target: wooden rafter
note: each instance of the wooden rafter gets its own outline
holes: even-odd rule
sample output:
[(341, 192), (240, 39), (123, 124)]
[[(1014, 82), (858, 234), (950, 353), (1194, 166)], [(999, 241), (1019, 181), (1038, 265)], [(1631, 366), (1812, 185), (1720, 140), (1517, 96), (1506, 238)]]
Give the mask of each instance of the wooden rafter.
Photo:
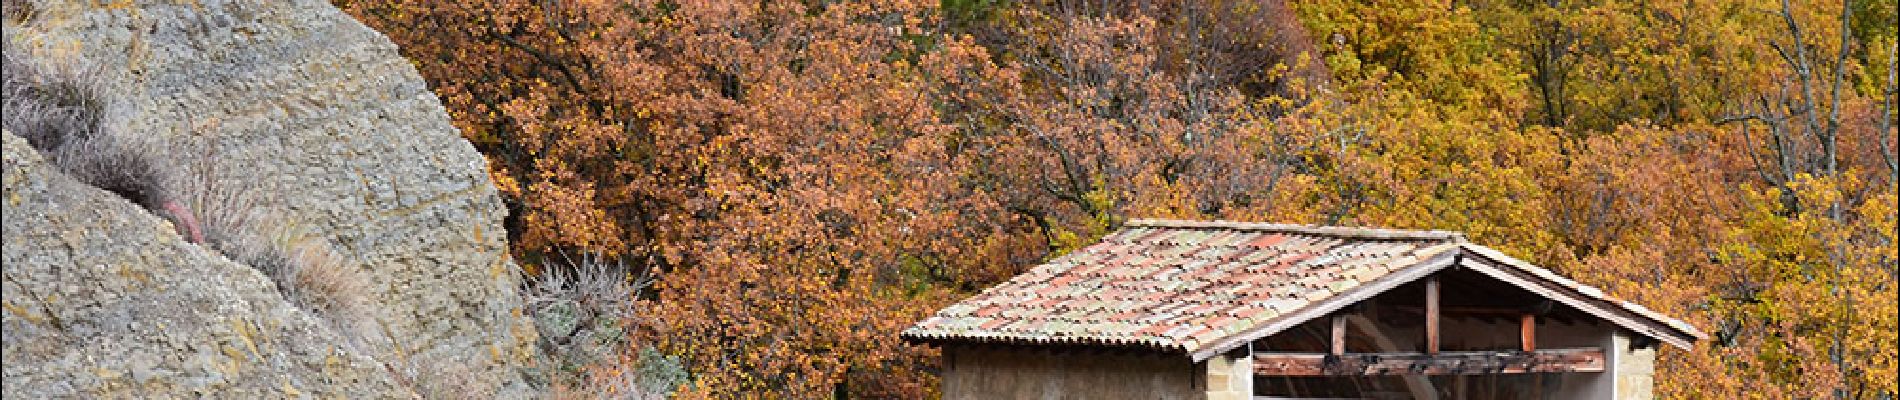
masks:
[(1259, 376), (1365, 376), (1388, 375), (1447, 375), (1600, 372), (1605, 371), (1605, 355), (1600, 347), (1551, 349), (1530, 352), (1498, 351), (1477, 351), (1443, 352), (1435, 355), (1416, 353), (1350, 353), (1343, 356), (1307, 353), (1256, 353), (1254, 361), (1255, 374)]

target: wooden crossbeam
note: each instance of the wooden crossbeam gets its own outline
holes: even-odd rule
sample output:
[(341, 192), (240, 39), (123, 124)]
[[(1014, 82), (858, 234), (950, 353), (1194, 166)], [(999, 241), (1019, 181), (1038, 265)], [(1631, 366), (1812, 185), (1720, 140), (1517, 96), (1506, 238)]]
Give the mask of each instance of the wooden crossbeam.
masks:
[(1388, 375), (1462, 375), (1585, 372), (1601, 372), (1605, 370), (1605, 358), (1603, 350), (1597, 347), (1537, 350), (1533, 352), (1481, 351), (1442, 352), (1436, 355), (1416, 353), (1350, 353), (1342, 356), (1308, 353), (1255, 353), (1254, 366), (1256, 376), (1365, 376)]
[[(1440, 310), (1441, 316), (1476, 316), (1499, 317), (1517, 317), (1523, 314), (1545, 315), (1550, 311), (1540, 311), (1533, 307), (1502, 307), (1480, 306), (1447, 306), (1441, 305)], [(1425, 311), (1424, 307), (1408, 305), (1397, 305), (1389, 308), (1402, 312), (1422, 315)]]
[[(1346, 319), (1359, 331), (1363, 331), (1372, 342), (1375, 350), (1381, 352), (1392, 352), (1399, 351), (1398, 345), (1390, 339), (1372, 319), (1365, 316), (1349, 315)], [(1436, 400), (1440, 398), (1432, 383), (1425, 375), (1400, 376), (1413, 400)]]

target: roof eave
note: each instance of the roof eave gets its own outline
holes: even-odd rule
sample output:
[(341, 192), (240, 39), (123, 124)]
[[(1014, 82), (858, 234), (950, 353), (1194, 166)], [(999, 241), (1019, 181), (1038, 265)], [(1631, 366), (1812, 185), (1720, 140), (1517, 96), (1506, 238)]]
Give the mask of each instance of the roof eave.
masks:
[(1389, 290), (1457, 264), (1460, 252), (1457, 243), (1453, 242), (1429, 248), (1420, 252), (1424, 256), (1421, 261), (1402, 268), (1372, 281), (1285, 314), (1281, 314), (1253, 328), (1211, 341), (1189, 353), (1193, 361), (1200, 362), (1217, 354), (1221, 354), (1245, 344), (1280, 332), (1310, 320), (1321, 317)]
[[(1257, 327), (1215, 340), (1190, 352), (1191, 359), (1198, 362), (1261, 338), (1273, 335), (1304, 322), (1321, 317), (1401, 285), (1408, 283), (1453, 266), (1465, 267), (1580, 310), (1629, 330), (1684, 349), (1690, 349), (1697, 340), (1706, 339), (1705, 335), (1687, 323), (1651, 312), (1647, 314), (1635, 311), (1612, 300), (1584, 295), (1578, 288), (1568, 287), (1533, 272), (1541, 269), (1484, 246), (1456, 242), (1431, 249), (1437, 253), (1424, 260), (1348, 291), (1274, 318)], [(1485, 262), (1471, 260), (1467, 253)]]
[(1562, 285), (1550, 277), (1540, 276), (1539, 271), (1560, 279), (1566, 279), (1490, 248), (1466, 243), (1462, 248), (1483, 262), (1467, 259), (1462, 266), (1577, 309), (1624, 328), (1687, 350), (1692, 348), (1695, 341), (1706, 339), (1706, 335), (1685, 322), (1653, 312), (1640, 312), (1611, 298), (1587, 295), (1578, 287)]

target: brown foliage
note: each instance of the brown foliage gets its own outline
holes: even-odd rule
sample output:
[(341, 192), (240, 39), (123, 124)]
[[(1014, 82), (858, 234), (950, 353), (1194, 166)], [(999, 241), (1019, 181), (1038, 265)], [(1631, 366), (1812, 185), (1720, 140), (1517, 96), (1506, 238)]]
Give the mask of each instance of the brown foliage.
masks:
[[(935, 308), (1108, 232), (1130, 215), (1454, 229), (1719, 332), (1711, 346), (1662, 356), (1684, 366), (1659, 378), (1665, 395), (1739, 395), (1744, 382), (1767, 382), (1771, 395), (1879, 396), (1893, 381), (1892, 319), (1826, 306), (1892, 299), (1894, 154), (1891, 28), (1841, 29), (1863, 14), (1893, 16), (1890, 4), (1852, 4), (1854, 15), (1828, 4), (1778, 5), (1755, 1), (1571, 4), (1553, 2), (1304, 1), (1291, 10), (1282, 1), (992, 2), (499, 1), (480, 4), (400, 0), (354, 0), (346, 8), (397, 41), (441, 95), (458, 126), (484, 153), (511, 209), (509, 229), (517, 257), (530, 267), (555, 267), (547, 254), (596, 252), (658, 277), (654, 292), (634, 305), (635, 341), (681, 357), (693, 374), (692, 395), (922, 397), (932, 393), (933, 352), (897, 342), (897, 331)], [(1777, 53), (1807, 51), (1809, 67)]]

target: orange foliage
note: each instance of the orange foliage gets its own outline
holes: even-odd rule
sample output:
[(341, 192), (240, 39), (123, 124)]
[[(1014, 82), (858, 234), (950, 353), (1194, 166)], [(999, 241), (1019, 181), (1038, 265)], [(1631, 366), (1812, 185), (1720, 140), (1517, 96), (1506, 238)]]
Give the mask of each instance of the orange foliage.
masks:
[(930, 311), (1106, 233), (1131, 215), (1451, 229), (1694, 323), (1715, 336), (1693, 351), (1664, 350), (1658, 392), (1665, 397), (1892, 397), (1895, 383), (1895, 318), (1896, 287), (1894, 53), (1892, 2), (1782, 4), (1757, 0), (1567, 3), (1563, 2), (1315, 1), (1164, 1), (1106, 5), (968, 0), (852, 2), (602, 1), (496, 1), (479, 4), (410, 0), (350, 0), (345, 7), (398, 42), (440, 95), (458, 127), (483, 151), (511, 209), (509, 232), (518, 258), (533, 266), (566, 249), (608, 254), (659, 273), (658, 293), (637, 305), (635, 341), (681, 357), (692, 372), (692, 397), (928, 397), (934, 390), (935, 352), (898, 342), (897, 332)]

